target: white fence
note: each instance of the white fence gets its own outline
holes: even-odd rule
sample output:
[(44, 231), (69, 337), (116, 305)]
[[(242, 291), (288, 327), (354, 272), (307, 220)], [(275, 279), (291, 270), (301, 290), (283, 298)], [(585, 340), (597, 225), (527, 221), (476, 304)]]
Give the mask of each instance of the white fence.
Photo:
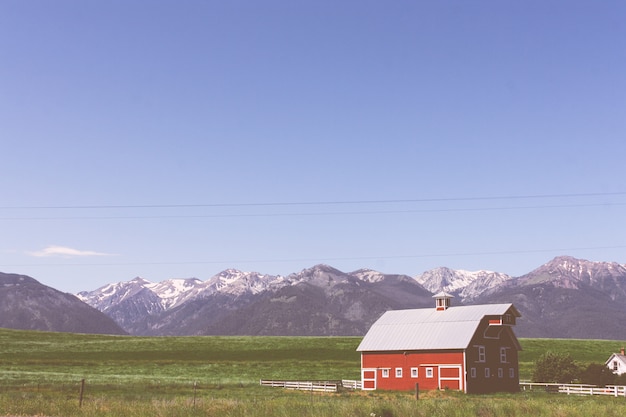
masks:
[(621, 396), (626, 397), (626, 386), (617, 386), (595, 387), (575, 386), (570, 385), (566, 386), (559, 387), (559, 393), (565, 393), (569, 395), (571, 394), (578, 395), (603, 395), (614, 396), (616, 397)]
[[(572, 395), (602, 395), (626, 398), (626, 386), (613, 386), (599, 387), (591, 385), (581, 384), (534, 383), (520, 381), (520, 389), (523, 391), (542, 391)], [(321, 392), (337, 392), (339, 384), (344, 388), (351, 389), (362, 389), (362, 381), (354, 380), (342, 380), (341, 383), (324, 381), (294, 381), (272, 380), (260, 380), (260, 386), (277, 387), (288, 389)]]
[(337, 392), (338, 384), (324, 381), (310, 382), (312, 381), (285, 381), (265, 380), (261, 380), (260, 383), (261, 386), (275, 387), (287, 388), (285, 389), (302, 390), (320, 392)]
[(358, 380), (342, 380), (341, 383), (337, 382), (321, 381), (295, 381), (273, 380), (260, 380), (260, 386), (277, 387), (289, 389), (325, 392), (337, 392), (339, 386), (348, 389), (354, 389), (352, 390), (362, 389), (362, 381)]
[(351, 389), (362, 389), (362, 381), (358, 380), (342, 380), (342, 385), (344, 388)]
[(618, 397), (622, 396), (626, 398), (626, 386), (614, 386), (598, 387), (593, 385), (583, 384), (568, 384), (546, 383), (540, 383), (520, 382), (520, 389), (524, 391), (542, 390), (547, 392), (562, 393), (570, 395), (604, 395)]

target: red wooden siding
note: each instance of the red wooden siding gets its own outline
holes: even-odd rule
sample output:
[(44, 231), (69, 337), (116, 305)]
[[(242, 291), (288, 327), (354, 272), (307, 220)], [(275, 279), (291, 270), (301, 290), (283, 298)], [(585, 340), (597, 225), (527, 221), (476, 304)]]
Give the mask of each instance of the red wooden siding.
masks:
[(458, 370), (455, 368), (443, 368), (440, 370), (440, 374), (442, 378), (445, 378), (458, 377)]
[[(486, 320), (478, 329), (467, 350), (419, 351), (395, 352), (362, 352), (362, 362), (364, 389), (401, 390), (413, 390), (418, 382), (420, 390), (449, 389), (465, 391), (469, 393), (482, 393), (503, 391), (514, 392), (519, 390), (518, 359), (518, 351), (512, 331), (505, 326), (497, 334), (497, 338), (488, 337), (489, 333), (485, 331), (491, 327)], [(417, 378), (412, 373), (412, 368), (417, 368)], [(400, 369), (401, 375), (396, 371)]]
[[(393, 390), (413, 390), (417, 382), (421, 390), (429, 390), (442, 388), (463, 389), (465, 372), (462, 351), (411, 352), (362, 352), (362, 369), (376, 370), (376, 389)], [(412, 375), (412, 368), (417, 368), (418, 372), (417, 378)], [(401, 369), (401, 378), (397, 374), (397, 369)]]

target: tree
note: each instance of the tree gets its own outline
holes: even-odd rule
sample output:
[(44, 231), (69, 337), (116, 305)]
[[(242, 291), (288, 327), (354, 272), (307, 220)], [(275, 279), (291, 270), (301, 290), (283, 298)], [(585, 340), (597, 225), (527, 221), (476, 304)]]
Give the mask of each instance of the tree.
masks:
[(548, 351), (542, 355), (536, 360), (532, 378), (534, 382), (557, 383), (570, 383), (579, 378), (581, 371), (581, 367), (573, 360), (569, 354), (556, 353)]
[(616, 377), (609, 368), (602, 364), (594, 363), (590, 363), (587, 367), (581, 374), (581, 382), (586, 384), (590, 384), (602, 387), (614, 384)]
[(617, 385), (625, 385), (626, 387), (626, 373), (619, 375), (614, 375), (615, 377), (614, 384)]

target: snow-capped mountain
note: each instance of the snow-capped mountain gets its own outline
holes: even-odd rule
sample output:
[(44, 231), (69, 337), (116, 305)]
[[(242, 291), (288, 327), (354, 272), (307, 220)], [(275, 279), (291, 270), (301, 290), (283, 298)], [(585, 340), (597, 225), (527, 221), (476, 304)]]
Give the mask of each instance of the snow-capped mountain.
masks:
[(368, 282), (379, 282), (383, 280), (388, 275), (369, 269), (360, 269), (349, 273), (353, 276), (363, 281)]
[(155, 283), (151, 283), (145, 280), (145, 287), (157, 295), (164, 310), (166, 310), (177, 306), (188, 300), (196, 297), (206, 290), (207, 284), (196, 278), (180, 279), (171, 279)]
[(523, 315), (515, 329), (518, 334), (527, 337), (592, 338), (621, 340), (626, 332), (626, 266), (611, 262), (597, 262), (579, 259), (567, 256), (560, 256), (524, 275), (505, 282), (501, 285), (485, 291), (475, 302), (484, 303), (512, 302)]
[(266, 275), (255, 272), (244, 272), (234, 269), (227, 269), (209, 279), (206, 283), (210, 294), (219, 292), (234, 295), (242, 295), (247, 293), (252, 294), (258, 294), (272, 288), (280, 287), (285, 284), (285, 278), (281, 276)]
[(109, 284), (90, 292), (85, 291), (75, 294), (79, 299), (103, 312), (107, 312), (110, 308), (114, 307), (127, 300), (134, 297), (139, 293), (145, 290), (146, 287), (152, 283), (140, 277), (137, 277), (129, 281), (115, 283)]
[[(390, 275), (372, 272), (345, 273), (327, 265), (318, 265), (284, 277), (283, 286), (278, 285), (258, 295), (241, 307), (233, 310), (219, 319), (207, 324), (201, 334), (298, 335), (362, 335), (383, 312), (388, 310), (425, 307), (433, 304), (432, 294), (407, 275)], [(195, 312), (209, 308), (207, 304)]]
[[(353, 273), (345, 273), (326, 265), (318, 265), (284, 277), (227, 269), (204, 281), (195, 278), (187, 279), (174, 279), (153, 283), (143, 278), (107, 285), (90, 292), (82, 292), (77, 295), (85, 302), (109, 315), (129, 333), (145, 335), (236, 333), (243, 331), (238, 326), (246, 325), (246, 333), (274, 334), (281, 333), (275, 329), (281, 319), (293, 324), (284, 324), (290, 334), (344, 334), (358, 334), (385, 309), (417, 307), (431, 302), (430, 293), (409, 276), (401, 275), (388, 275), (369, 270), (360, 270)], [(307, 305), (313, 299), (322, 304), (335, 303), (337, 307), (324, 307), (334, 319), (323, 319), (321, 323), (335, 322), (333, 329), (324, 330), (322, 324), (305, 324), (307, 320), (315, 321), (317, 305)], [(253, 312), (244, 313), (251, 304), (255, 305), (253, 309), (262, 309), (265, 313)], [(363, 299), (371, 299), (372, 306), (363, 303)], [(283, 311), (275, 316), (269, 311)]]
[(139, 277), (129, 281), (106, 285), (93, 291), (84, 291), (77, 294), (79, 298), (88, 304), (102, 311), (106, 311), (110, 308), (136, 296), (143, 291), (149, 291), (158, 299), (156, 311), (165, 311), (176, 307), (192, 299), (202, 298), (217, 293), (228, 294), (237, 296), (245, 294), (257, 294), (271, 288), (279, 286), (286, 281), (280, 276), (265, 275), (254, 272), (244, 272), (234, 269), (227, 269), (205, 281), (196, 278), (180, 279), (170, 279), (155, 283)]
[(578, 289), (587, 286), (598, 290), (611, 292), (613, 298), (620, 297), (626, 298), (625, 286), (626, 284), (626, 265), (619, 264), (615, 262), (598, 262), (583, 260), (567, 256), (559, 256), (527, 274), (518, 278), (520, 284), (530, 284), (549, 283), (556, 287)]
[(443, 291), (454, 295), (460, 297), (461, 301), (466, 302), (473, 300), (489, 289), (497, 287), (506, 281), (513, 278), (507, 274), (490, 271), (481, 270), (477, 271), (455, 270), (444, 267), (439, 267), (425, 272), (421, 275), (416, 277), (416, 280), (432, 293), (436, 293)]
[(557, 257), (520, 278), (492, 271), (471, 271), (439, 268), (424, 273), (415, 278), (405, 275), (392, 275), (366, 269), (345, 273), (327, 265), (317, 265), (286, 276), (274, 276), (228, 269), (204, 281), (194, 278), (169, 280), (153, 283), (143, 278), (108, 285), (94, 291), (79, 293), (81, 299), (111, 317), (128, 333), (138, 335), (198, 335), (221, 334), (272, 335), (361, 335), (385, 310), (428, 307), (432, 305), (432, 294), (443, 290), (456, 296), (453, 304), (513, 302), (522, 315), (515, 330), (520, 337), (622, 338), (626, 331), (626, 265), (604, 262), (594, 262), (568, 257)]
[(107, 285), (93, 291), (84, 291), (76, 294), (82, 301), (110, 316), (127, 331), (132, 334), (144, 334), (152, 329), (160, 328), (156, 318), (191, 301), (206, 299), (217, 295), (221, 295), (233, 298), (255, 295), (274, 287), (280, 286), (284, 279), (279, 276), (264, 275), (254, 272), (244, 272), (233, 269), (227, 269), (205, 281), (196, 278), (178, 279), (170, 279), (155, 283), (139, 277), (129, 281), (116, 283)]
[(170, 279), (157, 283), (153, 283), (141, 277), (137, 277), (132, 280), (118, 283), (109, 284), (93, 291), (84, 291), (77, 294), (77, 297), (88, 304), (104, 312), (138, 296), (140, 293), (146, 295), (151, 292), (156, 303), (152, 303), (151, 313), (162, 311), (173, 307), (196, 295), (202, 291), (205, 284), (198, 279), (193, 278), (187, 279)]

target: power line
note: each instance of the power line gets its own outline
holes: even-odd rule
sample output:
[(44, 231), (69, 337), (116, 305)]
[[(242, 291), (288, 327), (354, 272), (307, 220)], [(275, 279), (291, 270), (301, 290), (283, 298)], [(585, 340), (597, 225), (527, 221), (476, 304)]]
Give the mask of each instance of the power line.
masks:
[(228, 218), (251, 217), (287, 217), (310, 216), (353, 215), (403, 214), (420, 213), (472, 212), (489, 211), (525, 210), (536, 209), (551, 209), (574, 208), (624, 206), (626, 203), (591, 203), (589, 204), (570, 204), (494, 207), (456, 208), (424, 209), (388, 210), (358, 211), (339, 211), (317, 212), (289, 213), (238, 213), (186, 215), (146, 215), (124, 216), (59, 216), (37, 217), (0, 217), (0, 219), (5, 221), (30, 220), (111, 220), (138, 219), (171, 219), (186, 218), (190, 219), (197, 218)]
[(453, 197), (433, 198), (397, 199), (363, 200), (343, 200), (321, 201), (261, 202), (225, 203), (183, 204), (160, 204), (120, 205), (60, 205), (16, 206), (0, 206), (0, 209), (7, 210), (18, 210), (63, 209), (112, 209), (167, 208), (196, 208), (219, 207), (248, 207), (281, 206), (349, 205), (380, 204), (414, 203), (474, 201), (536, 199), (559, 198), (592, 197), (596, 197), (619, 196), (626, 195), (626, 191), (622, 192), (584, 193), (552, 194), (540, 194), (496, 196)]

